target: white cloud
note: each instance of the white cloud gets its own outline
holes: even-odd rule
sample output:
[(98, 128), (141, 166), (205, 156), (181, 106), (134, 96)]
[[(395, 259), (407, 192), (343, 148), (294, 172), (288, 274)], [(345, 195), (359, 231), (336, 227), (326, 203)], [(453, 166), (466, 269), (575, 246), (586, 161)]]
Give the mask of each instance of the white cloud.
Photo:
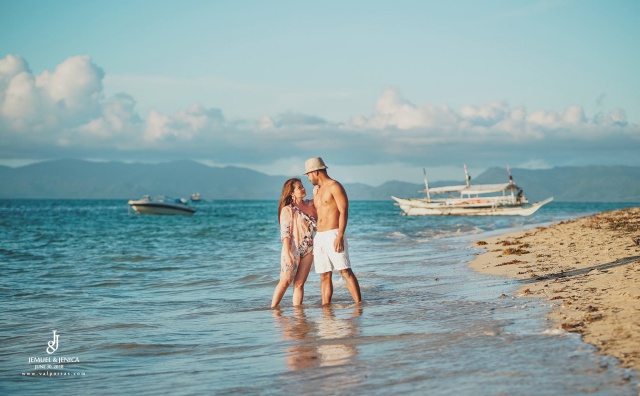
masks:
[(563, 117), (563, 121), (571, 125), (584, 125), (586, 121), (586, 117), (583, 108), (580, 106), (574, 105), (567, 108), (564, 112)]
[(11, 55), (7, 55), (4, 59), (0, 59), (0, 102), (4, 102), (4, 95), (11, 80), (18, 74), (25, 72), (29, 72), (27, 62), (22, 58), (17, 56)]
[(125, 135), (123, 140), (127, 140), (126, 136), (138, 136), (143, 127), (143, 121), (138, 115), (135, 110), (136, 103), (134, 98), (126, 94), (119, 94), (102, 104), (101, 116), (93, 119), (87, 123), (77, 128), (78, 134), (84, 136), (88, 139), (97, 139), (103, 141), (116, 141)]
[(100, 101), (102, 92), (102, 80), (104, 76), (104, 72), (100, 68), (93, 64), (88, 56), (76, 56), (67, 59), (57, 67), (53, 73), (45, 72), (37, 78), (36, 84), (43, 89), (56, 104), (64, 108), (76, 111), (81, 111), (88, 107), (92, 107)]
[(609, 113), (608, 117), (609, 121), (614, 125), (623, 127), (627, 125), (627, 118), (626, 113), (624, 110), (620, 109), (614, 109)]
[(13, 130), (21, 133), (50, 132), (56, 130), (64, 130), (82, 125), (100, 114), (103, 71), (90, 61), (90, 57), (84, 56), (71, 57), (59, 65), (53, 73), (45, 72), (38, 76), (34, 76), (23, 59), (12, 55), (0, 60), (0, 106), (3, 123)]
[(466, 106), (460, 109), (460, 114), (463, 119), (469, 122), (469, 124), (487, 127), (490, 127), (506, 119), (512, 118), (510, 114), (511, 111), (506, 104), (495, 102), (482, 106)]
[(4, 119), (6, 119), (10, 127), (20, 131), (25, 131), (31, 126), (38, 125), (41, 121), (42, 108), (41, 99), (39, 93), (32, 75), (24, 70), (6, 79), (7, 83), (2, 95), (3, 100), (1, 110)]
[(209, 133), (218, 129), (224, 125), (225, 121), (221, 111), (217, 109), (206, 109), (198, 104), (194, 104), (184, 111), (178, 111), (172, 116), (165, 115), (153, 110), (149, 112), (146, 131), (144, 137), (147, 142), (157, 142), (167, 140), (192, 140), (196, 135)]
[(259, 129), (262, 130), (266, 130), (275, 128), (275, 124), (274, 120), (270, 117), (266, 116), (263, 116), (260, 120), (259, 125)]
[(369, 117), (354, 117), (349, 125), (353, 128), (370, 130), (375, 133), (382, 131), (394, 131), (384, 135), (392, 139), (404, 139), (408, 142), (417, 143), (489, 143), (494, 140), (502, 144), (511, 143), (537, 142), (560, 137), (581, 139), (588, 130), (588, 135), (602, 137), (612, 134), (612, 129), (629, 127), (634, 131), (638, 131), (638, 125), (628, 125), (625, 112), (617, 108), (606, 114), (597, 114), (590, 119), (586, 116), (582, 106), (572, 105), (563, 110), (538, 110), (530, 113), (523, 107), (511, 107), (506, 103), (496, 102), (482, 105), (464, 106), (457, 112), (445, 106), (424, 105), (417, 106), (403, 99), (395, 89), (386, 88), (376, 103), (376, 112)]
[(24, 59), (10, 55), (0, 60), (0, 136), (6, 143), (0, 150), (0, 160), (59, 156), (88, 150), (93, 158), (135, 159), (139, 156), (161, 160), (180, 158), (194, 158), (220, 163), (240, 163), (268, 169), (294, 169), (282, 162), (284, 158), (302, 158), (332, 155), (335, 165), (361, 171), (368, 169), (403, 169), (445, 166), (476, 162), (476, 167), (486, 167), (507, 161), (531, 167), (550, 164), (575, 163), (577, 156), (597, 162), (618, 161), (622, 163), (639, 165), (640, 125), (628, 123), (624, 109), (602, 111), (589, 117), (581, 105), (572, 105), (565, 109), (528, 111), (524, 106), (511, 106), (506, 102), (468, 105), (456, 110), (444, 105), (410, 103), (394, 88), (385, 88), (375, 102), (374, 111), (368, 115), (355, 115), (343, 122), (330, 122), (320, 116), (289, 111), (254, 119), (226, 119), (221, 109), (205, 107), (197, 104), (169, 113), (153, 110), (141, 117), (136, 110), (136, 99), (123, 92), (106, 99), (103, 90), (104, 71), (85, 56), (70, 57), (51, 72), (33, 75)]
[(426, 105), (419, 107), (403, 99), (397, 90), (390, 88), (386, 88), (376, 103), (375, 107), (376, 111), (374, 115), (368, 119), (362, 118), (356, 118), (354, 125), (361, 128), (371, 128), (376, 129), (395, 128), (401, 130), (407, 130), (424, 127), (433, 127), (446, 128), (455, 124), (459, 117), (446, 106), (440, 106)]

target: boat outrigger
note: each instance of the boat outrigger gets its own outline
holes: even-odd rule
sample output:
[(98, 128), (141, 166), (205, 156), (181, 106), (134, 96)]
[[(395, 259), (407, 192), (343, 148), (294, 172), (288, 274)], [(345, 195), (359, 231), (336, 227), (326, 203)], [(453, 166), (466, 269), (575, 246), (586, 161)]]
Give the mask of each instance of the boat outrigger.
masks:
[[(433, 188), (429, 189), (425, 171), (425, 188), (426, 198), (399, 198), (394, 196), (390, 197), (398, 202), (394, 205), (400, 206), (405, 215), (417, 216), (424, 215), (428, 216), (433, 215), (514, 215), (527, 216), (532, 214), (544, 205), (552, 201), (553, 196), (543, 201), (530, 204), (519, 187), (514, 183), (508, 166), (509, 182), (501, 184), (485, 184), (471, 185), (466, 165), (464, 167), (466, 180), (466, 184)], [(450, 194), (444, 198), (431, 198), (432, 193), (433, 195)]]

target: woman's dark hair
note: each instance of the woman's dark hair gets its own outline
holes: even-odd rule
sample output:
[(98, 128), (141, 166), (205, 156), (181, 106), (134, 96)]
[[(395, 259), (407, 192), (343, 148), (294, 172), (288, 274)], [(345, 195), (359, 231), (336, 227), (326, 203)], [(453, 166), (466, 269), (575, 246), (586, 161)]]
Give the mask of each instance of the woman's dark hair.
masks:
[(290, 205), (293, 199), (292, 195), (295, 189), (295, 183), (297, 182), (302, 183), (300, 178), (291, 178), (284, 182), (283, 186), (279, 204), (278, 213), (278, 222), (280, 222), (280, 216), (282, 209), (286, 206)]

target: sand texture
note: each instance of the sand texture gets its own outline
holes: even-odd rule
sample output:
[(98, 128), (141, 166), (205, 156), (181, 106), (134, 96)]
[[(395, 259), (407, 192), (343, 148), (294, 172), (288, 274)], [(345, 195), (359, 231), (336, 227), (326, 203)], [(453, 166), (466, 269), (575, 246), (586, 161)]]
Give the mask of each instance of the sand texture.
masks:
[(595, 345), (601, 353), (616, 356), (623, 366), (640, 370), (640, 207), (600, 213), (600, 214), (483, 240), (476, 243), (487, 250), (472, 261), (471, 267), (480, 272), (521, 279), (523, 285), (519, 290), (519, 297), (538, 297), (550, 302), (552, 307), (550, 317), (555, 326), (567, 331), (580, 333), (584, 341)]

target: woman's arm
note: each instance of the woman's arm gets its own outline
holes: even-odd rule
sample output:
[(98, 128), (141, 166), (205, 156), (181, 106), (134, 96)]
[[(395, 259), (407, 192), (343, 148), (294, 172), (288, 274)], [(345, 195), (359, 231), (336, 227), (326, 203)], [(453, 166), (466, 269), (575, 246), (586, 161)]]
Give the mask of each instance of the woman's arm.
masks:
[(283, 258), (287, 266), (293, 266), (293, 253), (291, 247), (293, 238), (292, 231), (292, 227), (293, 215), (292, 211), (290, 207), (286, 207), (282, 209), (280, 219), (280, 229), (281, 239), (283, 246), (283, 252), (282, 250)]

